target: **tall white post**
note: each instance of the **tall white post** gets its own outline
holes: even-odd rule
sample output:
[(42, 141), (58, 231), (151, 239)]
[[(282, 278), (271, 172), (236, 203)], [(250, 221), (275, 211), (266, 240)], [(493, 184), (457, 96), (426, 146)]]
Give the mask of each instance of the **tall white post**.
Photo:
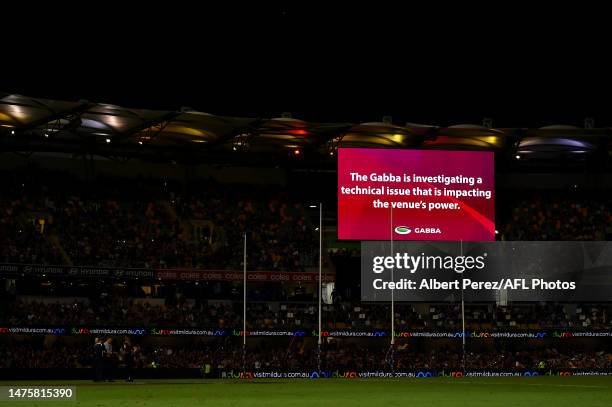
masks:
[(319, 318), (318, 323), (318, 330), (319, 332), (318, 341), (319, 347), (322, 342), (321, 334), (322, 330), (322, 203), (320, 203), (319, 208), (319, 284), (318, 307), (318, 314)]
[[(390, 363), (391, 371), (394, 375), (394, 368), (395, 362), (394, 362), (395, 326), (394, 298), (394, 291), (395, 290), (391, 289), (391, 334), (390, 345), (388, 354)], [(391, 207), (390, 216), (390, 242), (391, 256), (394, 257), (393, 236), (394, 232), (393, 215), (393, 207)], [(391, 269), (391, 281), (394, 282), (394, 265)]]
[[(465, 318), (465, 307), (464, 296), (463, 283), (461, 283), (461, 305), (462, 327), (462, 362), (463, 370), (465, 373), (466, 367), (466, 341)], [(461, 239), (460, 244), (460, 255), (463, 256), (463, 243)]]
[[(394, 330), (394, 291), (392, 288), (391, 293), (391, 345), (394, 345), (395, 341)], [(394, 257), (393, 238), (394, 229), (393, 222), (393, 209), (391, 206), (391, 215), (390, 217), (391, 221), (390, 230), (391, 228), (390, 240), (391, 252), (391, 256)], [(394, 265), (391, 269), (391, 281), (394, 281)]]
[(243, 252), (243, 331), (242, 333), (243, 337), (242, 356), (243, 374), (247, 373), (246, 372), (246, 330), (247, 292), (247, 238), (247, 234), (245, 231), (244, 235)]
[(247, 306), (246, 308), (247, 298), (247, 285), (246, 287), (247, 279), (247, 235), (248, 234), (244, 233), (243, 257), (243, 346), (246, 346), (246, 314)]
[(322, 335), (322, 202), (319, 205), (319, 279), (318, 283), (319, 287), (318, 302), (318, 356), (317, 354), (318, 370), (320, 373), (321, 369), (321, 357)]

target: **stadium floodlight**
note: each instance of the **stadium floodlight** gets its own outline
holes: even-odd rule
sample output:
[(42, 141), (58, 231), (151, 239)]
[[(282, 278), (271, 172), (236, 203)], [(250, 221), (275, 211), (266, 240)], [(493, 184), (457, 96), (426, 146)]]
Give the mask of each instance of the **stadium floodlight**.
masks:
[(47, 138), (49, 137), (49, 134), (48, 133), (44, 133), (44, 137)]
[(11, 135), (15, 135), (15, 130), (11, 130)]
[(105, 139), (106, 143), (110, 143), (111, 141), (111, 139), (109, 138), (107, 138)]
[(518, 154), (514, 157), (518, 160), (522, 159), (520, 158), (522, 157)]
[(313, 209), (317, 208), (317, 205), (309, 205), (309, 208), (313, 208)]

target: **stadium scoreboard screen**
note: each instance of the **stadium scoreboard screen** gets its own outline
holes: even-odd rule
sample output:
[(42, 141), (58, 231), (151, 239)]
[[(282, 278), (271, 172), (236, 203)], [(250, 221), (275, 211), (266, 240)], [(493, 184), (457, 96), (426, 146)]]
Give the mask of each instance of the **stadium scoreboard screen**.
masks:
[(416, 240), (439, 241), (495, 241), (494, 152), (470, 151), (377, 149), (360, 148), (340, 148), (338, 152), (338, 240)]

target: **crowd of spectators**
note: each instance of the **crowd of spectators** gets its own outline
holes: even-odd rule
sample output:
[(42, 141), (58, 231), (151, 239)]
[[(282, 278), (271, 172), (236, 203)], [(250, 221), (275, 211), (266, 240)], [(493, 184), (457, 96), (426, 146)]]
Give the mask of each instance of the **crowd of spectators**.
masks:
[[(229, 301), (193, 303), (186, 302), (170, 305), (140, 301), (103, 302), (95, 303), (86, 301), (58, 302), (21, 301), (17, 300), (0, 309), (0, 323), (18, 326), (122, 326), (156, 328), (238, 328), (242, 326), (242, 303)], [(557, 304), (526, 304), (507, 306), (468, 304), (465, 311), (466, 330), (513, 330), (564, 329), (611, 329), (610, 307), (604, 304), (561, 305)], [(317, 303), (293, 303), (259, 302), (249, 304), (247, 314), (247, 328), (252, 329), (316, 329), (318, 325)], [(322, 321), (324, 329), (389, 329), (390, 312), (389, 304), (356, 304), (343, 302), (323, 305)], [(419, 312), (413, 304), (395, 304), (395, 325), (397, 330), (462, 330), (461, 306), (454, 304), (435, 304), (421, 307)]]
[[(228, 268), (239, 269), (242, 261), (242, 234), (248, 232), (250, 269), (297, 271), (316, 265), (318, 236), (300, 199), (292, 198), (278, 189), (241, 185), (220, 184), (212, 181), (196, 180), (187, 184), (161, 179), (100, 178), (86, 181), (62, 172), (43, 172), (37, 171), (2, 175), (6, 182), (0, 202), (0, 262), (67, 264), (87, 266)], [(543, 197), (525, 192), (519, 200), (503, 200), (498, 203), (498, 238), (508, 240), (605, 240), (612, 220), (612, 206), (608, 197), (577, 194)]]
[(294, 201), (281, 191), (242, 185), (223, 185), (208, 181), (199, 181), (187, 185), (156, 179), (102, 179), (86, 182), (66, 174), (46, 174), (35, 173), (6, 176), (8, 184), (0, 198), (0, 262), (35, 264), (67, 264), (90, 266), (164, 268), (169, 267), (240, 269), (242, 260), (242, 235), (247, 232), (249, 245), (249, 269), (300, 271), (315, 264), (316, 234), (301, 203)]
[(509, 211), (507, 218), (498, 228), (504, 239), (509, 240), (523, 240), (527, 241), (538, 240), (598, 241), (596, 240), (605, 240), (612, 222), (612, 202), (609, 198), (598, 196), (588, 196), (575, 194), (570, 200), (567, 196), (547, 197), (541, 197), (531, 194), (530, 198), (503, 204), (502, 212), (503, 216)]

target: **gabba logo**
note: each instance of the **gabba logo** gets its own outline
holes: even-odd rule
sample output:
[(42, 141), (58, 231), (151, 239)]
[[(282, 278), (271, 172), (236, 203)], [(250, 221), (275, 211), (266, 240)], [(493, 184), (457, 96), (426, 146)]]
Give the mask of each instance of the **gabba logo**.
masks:
[(412, 229), (406, 226), (396, 226), (394, 230), (396, 234), (405, 235), (410, 234), (412, 231)]

